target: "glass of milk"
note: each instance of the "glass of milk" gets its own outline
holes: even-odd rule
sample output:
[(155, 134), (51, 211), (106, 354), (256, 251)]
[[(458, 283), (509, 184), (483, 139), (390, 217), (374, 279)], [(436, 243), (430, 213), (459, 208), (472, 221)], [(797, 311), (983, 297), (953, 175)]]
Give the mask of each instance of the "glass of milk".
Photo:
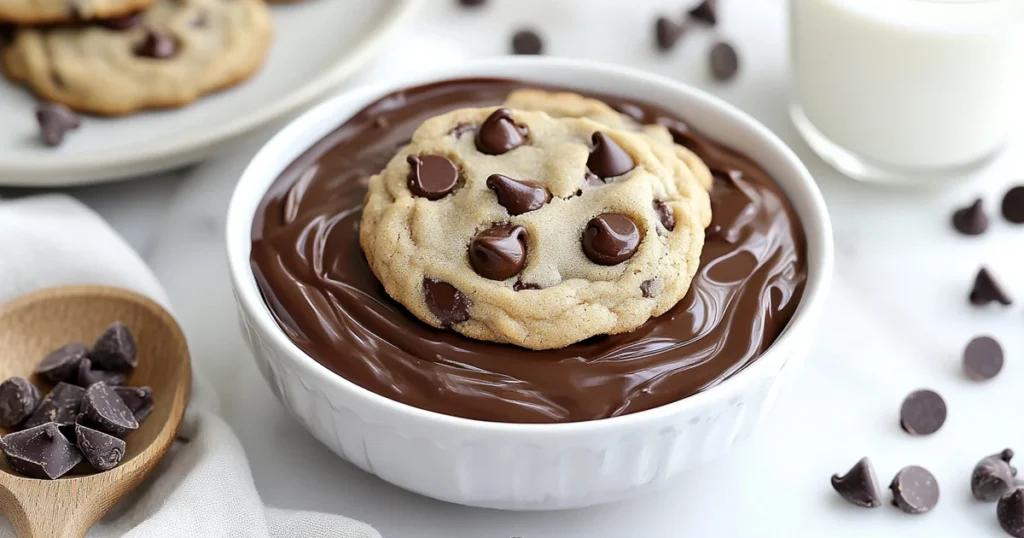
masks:
[(793, 97), (790, 111), (795, 125), (815, 152), (841, 172), (856, 179), (883, 182), (916, 182), (961, 176), (993, 156), (1006, 144), (1012, 127), (1022, 123), (1020, 103), (1024, 102), (1024, 50), (1021, 46), (1024, 15), (1024, 0), (790, 0)]

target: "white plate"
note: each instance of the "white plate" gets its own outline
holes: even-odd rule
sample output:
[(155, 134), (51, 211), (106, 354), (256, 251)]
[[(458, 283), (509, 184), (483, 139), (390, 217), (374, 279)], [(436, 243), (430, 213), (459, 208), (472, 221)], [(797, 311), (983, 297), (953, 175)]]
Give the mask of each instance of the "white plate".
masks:
[(309, 0), (299, 4), (273, 6), (276, 40), (260, 73), (244, 84), (176, 110), (143, 113), (118, 119), (85, 117), (81, 129), (70, 133), (62, 146), (52, 149), (41, 144), (34, 116), (34, 96), (0, 78), (0, 186), (63, 186), (98, 182), (162, 170), (203, 160), (244, 134), (305, 105), (326, 93), (373, 57), (424, 0)]

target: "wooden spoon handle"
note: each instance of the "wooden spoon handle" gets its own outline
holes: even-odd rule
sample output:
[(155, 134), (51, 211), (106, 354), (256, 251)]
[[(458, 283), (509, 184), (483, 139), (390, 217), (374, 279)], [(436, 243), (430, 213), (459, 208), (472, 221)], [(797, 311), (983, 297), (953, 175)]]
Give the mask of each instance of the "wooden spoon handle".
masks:
[[(0, 509), (8, 518), (18, 538), (84, 538), (96, 520), (87, 502), (77, 503), (67, 503), (68, 499), (55, 496), (31, 494), (20, 500), (5, 486), (0, 483)], [(78, 506), (61, 506), (66, 503)]]

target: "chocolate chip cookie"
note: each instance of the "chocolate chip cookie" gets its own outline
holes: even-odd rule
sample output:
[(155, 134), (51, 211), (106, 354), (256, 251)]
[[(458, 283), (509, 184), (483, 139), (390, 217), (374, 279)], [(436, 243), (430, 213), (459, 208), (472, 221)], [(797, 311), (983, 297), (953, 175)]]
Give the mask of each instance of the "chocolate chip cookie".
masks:
[(25, 24), (57, 23), (121, 17), (146, 8), (153, 4), (156, 0), (1, 0), (0, 5), (0, 21)]
[(9, 78), (30, 88), (45, 100), (61, 103), (75, 110), (104, 115), (123, 115), (143, 109), (177, 107), (191, 102), (205, 94), (229, 87), (249, 77), (260, 66), (272, 40), (272, 29), (269, 9), (262, 0), (161, 0), (139, 16), (114, 19), (78, 27), (27, 28), (18, 30), (12, 43), (2, 51), (3, 66)]
[(708, 193), (674, 144), (659, 140), (613, 111), (594, 110), (593, 118), (503, 107), (458, 110), (427, 120), (381, 173), (370, 179), (359, 239), (370, 266), (389, 294), (423, 322), (450, 329), (472, 338), (512, 344), (531, 349), (560, 348), (596, 335), (626, 332), (667, 311), (685, 295), (697, 266), (711, 214)]

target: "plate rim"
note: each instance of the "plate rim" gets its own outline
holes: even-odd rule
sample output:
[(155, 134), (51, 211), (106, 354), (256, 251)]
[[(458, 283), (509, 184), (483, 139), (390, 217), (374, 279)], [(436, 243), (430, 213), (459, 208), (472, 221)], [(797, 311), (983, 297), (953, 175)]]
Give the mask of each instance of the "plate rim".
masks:
[(118, 149), (58, 156), (54, 159), (39, 159), (35, 157), (17, 157), (0, 162), (0, 186), (19, 187), (56, 187), (105, 183), (124, 179), (128, 176), (160, 172), (176, 166), (183, 166), (203, 160), (213, 147), (233, 141), (309, 104), (328, 93), (364, 65), (386, 44), (427, 0), (392, 0), (392, 7), (381, 18), (375, 29), (316, 77), (268, 106), (255, 111), (251, 114), (241, 115), (219, 126), (191, 135), (183, 135), (179, 132), (155, 139), (139, 149), (128, 152)]

